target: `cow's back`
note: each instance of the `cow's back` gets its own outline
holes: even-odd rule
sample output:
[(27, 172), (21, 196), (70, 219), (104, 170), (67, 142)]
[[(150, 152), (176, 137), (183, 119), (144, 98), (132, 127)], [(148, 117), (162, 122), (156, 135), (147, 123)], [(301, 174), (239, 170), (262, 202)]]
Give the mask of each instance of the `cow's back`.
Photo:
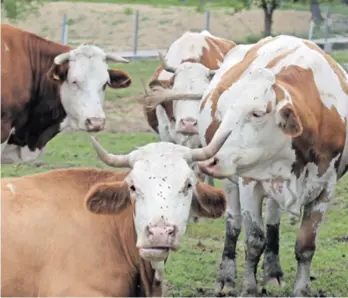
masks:
[[(97, 215), (88, 211), (84, 204), (84, 198), (87, 193), (89, 185), (82, 181), (74, 180), (68, 174), (66, 178), (59, 176), (44, 180), (45, 176), (29, 177), (27, 181), (19, 178), (2, 180), (2, 276), (2, 294), (6, 296), (84, 296), (88, 295), (97, 296), (127, 296), (132, 295), (135, 288), (135, 275), (137, 271), (137, 258), (135, 246), (135, 233), (133, 223), (132, 210), (129, 208), (117, 216)], [(55, 192), (52, 183), (53, 181), (60, 190)], [(51, 183), (51, 191), (47, 190)]]

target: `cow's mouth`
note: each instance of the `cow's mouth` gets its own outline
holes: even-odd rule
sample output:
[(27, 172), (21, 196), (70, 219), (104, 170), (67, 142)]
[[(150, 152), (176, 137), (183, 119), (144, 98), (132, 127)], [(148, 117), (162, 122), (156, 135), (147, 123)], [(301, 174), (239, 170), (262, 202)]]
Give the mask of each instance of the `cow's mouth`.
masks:
[(140, 248), (140, 250), (139, 251), (142, 258), (151, 261), (160, 261), (164, 260), (168, 257), (170, 250), (170, 248), (168, 247), (148, 247), (144, 248)]

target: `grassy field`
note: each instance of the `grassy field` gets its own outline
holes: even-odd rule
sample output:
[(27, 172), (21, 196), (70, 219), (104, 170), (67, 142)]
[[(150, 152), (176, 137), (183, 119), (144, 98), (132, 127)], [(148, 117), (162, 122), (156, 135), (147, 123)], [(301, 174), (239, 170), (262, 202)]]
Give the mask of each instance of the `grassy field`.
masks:
[[(224, 219), (217, 220), (201, 220), (198, 224), (190, 223), (181, 251), (171, 254), (166, 267), (166, 277), (168, 284), (167, 296), (211, 296), (213, 285), (221, 255), (224, 239)], [(347, 231), (348, 213), (348, 177), (346, 174), (337, 185), (336, 198), (321, 228), (317, 245), (317, 252), (314, 257), (312, 268), (312, 289), (314, 295), (339, 296), (345, 296), (348, 291), (348, 235)], [(117, 66), (127, 71), (133, 78), (133, 86), (127, 90), (116, 92), (108, 91), (106, 105), (108, 109), (108, 121), (114, 116), (110, 131), (97, 134), (100, 141), (111, 153), (129, 153), (133, 148), (158, 140), (153, 133), (131, 133), (125, 134), (115, 133), (111, 131), (120, 131), (121, 124), (131, 126), (133, 123), (129, 119), (134, 117), (128, 111), (138, 111), (139, 121), (143, 122), (143, 130), (148, 129), (138, 105), (128, 101), (125, 97), (135, 95), (142, 89), (140, 79), (150, 77), (158, 61), (141, 61)], [(95, 167), (102, 168), (107, 167), (98, 160), (86, 133), (65, 133), (57, 136), (49, 143), (42, 159), (44, 165), (2, 165), (1, 170), (2, 177), (15, 177), (58, 168), (81, 167)], [(285, 288), (281, 290), (273, 288), (267, 289), (270, 296), (290, 295), (296, 271), (296, 264), (293, 251), (298, 226), (289, 226), (286, 213), (281, 227), (281, 263), (283, 267), (287, 284)], [(238, 272), (241, 277), (244, 256), (243, 247), (243, 241), (239, 241), (238, 248)], [(338, 52), (334, 55), (340, 63), (348, 62), (348, 52)], [(122, 106), (122, 115), (116, 110)], [(238, 289), (242, 286), (238, 278)], [(216, 185), (220, 188), (220, 183), (216, 180)], [(123, 117), (121, 121), (118, 117)]]

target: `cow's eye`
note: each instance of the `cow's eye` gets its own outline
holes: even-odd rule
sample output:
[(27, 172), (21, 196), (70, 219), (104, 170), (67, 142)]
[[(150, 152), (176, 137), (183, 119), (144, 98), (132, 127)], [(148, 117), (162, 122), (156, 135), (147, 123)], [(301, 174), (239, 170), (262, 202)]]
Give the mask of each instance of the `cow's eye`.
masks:
[(75, 85), (78, 86), (78, 85), (77, 81), (74, 81), (71, 83)]
[(132, 185), (128, 188), (133, 192), (137, 191), (136, 190), (135, 186), (133, 185)]
[(188, 189), (192, 188), (192, 184), (189, 182), (187, 185), (187, 187)]
[(267, 112), (261, 111), (253, 111), (252, 114), (252, 116), (256, 118), (260, 118), (264, 116), (266, 113)]

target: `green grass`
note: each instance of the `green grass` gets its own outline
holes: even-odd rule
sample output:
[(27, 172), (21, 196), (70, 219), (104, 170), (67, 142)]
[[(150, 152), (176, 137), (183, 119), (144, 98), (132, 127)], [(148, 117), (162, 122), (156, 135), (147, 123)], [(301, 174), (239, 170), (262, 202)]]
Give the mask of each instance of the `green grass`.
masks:
[[(198, 224), (190, 223), (181, 250), (171, 254), (166, 267), (166, 278), (171, 285), (167, 295), (172, 296), (198, 296), (212, 295), (212, 289), (221, 255), (224, 239), (224, 220), (201, 220)], [(348, 291), (348, 254), (347, 243), (342, 240), (347, 236), (348, 208), (348, 175), (339, 182), (336, 193), (336, 198), (320, 231), (317, 246), (317, 251), (314, 257), (311, 274), (315, 279), (312, 283), (312, 289), (316, 294), (319, 290), (330, 296), (344, 296)], [(46, 171), (57, 168), (70, 167), (91, 167), (106, 168), (104, 164), (98, 160), (86, 133), (69, 133), (57, 135), (48, 145), (42, 160), (45, 164), (39, 167), (32, 165), (3, 165), (1, 171), (2, 177), (19, 176)], [(290, 294), (295, 276), (296, 263), (293, 252), (296, 234), (298, 227), (289, 226), (286, 214), (283, 218), (281, 229), (281, 263), (285, 273), (287, 285), (283, 290), (269, 289), (272, 296)], [(99, 133), (98, 138), (104, 147), (112, 153), (126, 153), (138, 146), (157, 140), (153, 133), (131, 134), (126, 135), (106, 133)], [(242, 269), (244, 257), (242, 235), (238, 245), (238, 290), (240, 290)]]
[(143, 80), (146, 85), (148, 83), (155, 70), (159, 64), (159, 60), (158, 59), (154, 60), (148, 60), (132, 61), (128, 64), (124, 64), (120, 63), (119, 64), (110, 66), (111, 68), (116, 69), (121, 69), (127, 72), (130, 77), (131, 77), (132, 81), (132, 85), (128, 88), (124, 89), (112, 90), (111, 88), (107, 88), (108, 91), (106, 95), (106, 100), (116, 100), (116, 99), (135, 95), (143, 91), (143, 87), (141, 81)]
[(339, 63), (348, 63), (348, 49), (345, 50), (335, 51), (331, 53), (332, 57)]

